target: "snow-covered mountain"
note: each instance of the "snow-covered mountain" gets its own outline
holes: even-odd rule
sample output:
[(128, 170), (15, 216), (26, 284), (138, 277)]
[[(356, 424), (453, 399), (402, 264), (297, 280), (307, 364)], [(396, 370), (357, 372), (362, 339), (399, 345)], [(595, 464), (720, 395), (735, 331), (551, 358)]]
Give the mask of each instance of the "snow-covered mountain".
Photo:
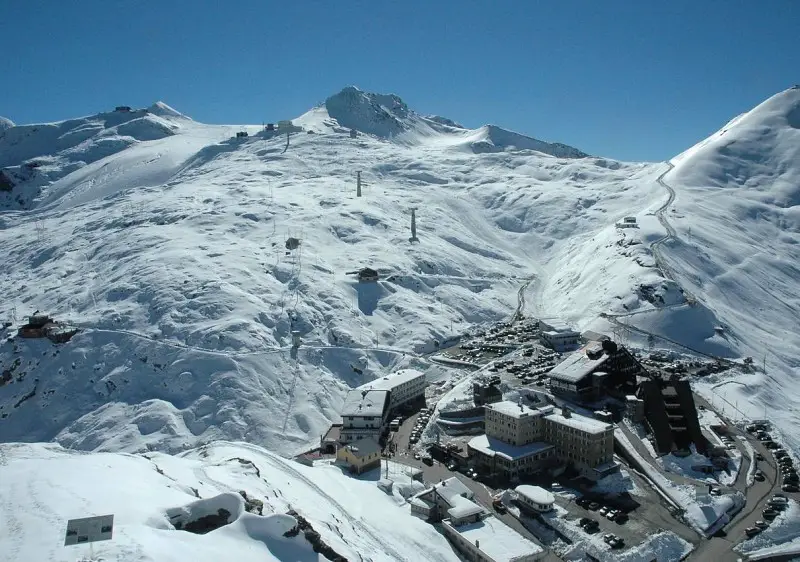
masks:
[[(34, 158), (33, 178), (16, 178), (7, 195), (11, 210), (0, 216), (0, 246), (9, 265), (0, 283), (4, 296), (0, 316), (18, 319), (39, 309), (75, 323), (83, 329), (67, 346), (20, 339), (0, 344), (0, 362), (10, 381), (0, 388), (0, 412), (4, 441), (55, 441), (80, 450), (181, 450), (218, 439), (245, 440), (287, 453), (312, 444), (333, 420), (348, 388), (399, 367), (427, 368), (423, 354), (441, 340), (479, 323), (510, 316), (517, 303), (517, 291), (528, 279), (527, 311), (545, 317), (561, 317), (581, 328), (610, 329), (604, 313), (710, 353), (728, 357), (754, 355), (769, 347), (770, 380), (752, 374), (744, 384), (767, 401), (771, 385), (790, 385), (797, 366), (797, 341), (789, 330), (796, 305), (797, 210), (790, 207), (796, 169), (796, 90), (785, 91), (733, 124), (724, 135), (680, 156), (662, 181), (676, 191), (674, 203), (659, 179), (671, 168), (664, 164), (627, 163), (589, 156), (563, 145), (551, 145), (491, 126), (469, 130), (448, 119), (420, 116), (394, 95), (368, 94), (349, 87), (293, 121), (307, 131), (286, 136), (251, 127), (198, 124), (164, 105), (40, 126), (11, 127), (0, 135), (4, 166), (15, 175)], [(351, 273), (367, 265), (383, 273), (379, 283), (359, 283)], [(417, 208), (419, 243), (409, 243), (410, 208)], [(618, 230), (614, 223), (633, 214), (640, 228)], [(9, 140), (26, 138), (46, 129), (22, 148), (9, 152)], [(299, 353), (291, 351), (291, 331), (303, 334)], [(362, 171), (363, 197), (356, 198), (356, 171)], [(101, 154), (107, 139), (117, 139), (113, 152)], [(661, 214), (678, 236), (666, 238)], [(286, 249), (289, 236), (302, 241), (298, 249)], [(23, 192), (26, 212), (13, 202)], [(242, 129), (251, 136), (233, 138)]]

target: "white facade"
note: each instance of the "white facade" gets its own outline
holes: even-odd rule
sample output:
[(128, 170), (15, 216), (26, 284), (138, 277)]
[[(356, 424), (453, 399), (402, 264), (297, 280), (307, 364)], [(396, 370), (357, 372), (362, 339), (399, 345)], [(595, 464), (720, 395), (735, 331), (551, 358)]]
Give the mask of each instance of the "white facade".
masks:
[(341, 411), (342, 425), (340, 436), (341, 442), (347, 443), (361, 439), (368, 438), (378, 441), (383, 431), (388, 413), (388, 406), (389, 392), (382, 390), (354, 389), (348, 393)]
[(563, 350), (579, 344), (581, 336), (579, 332), (573, 330), (557, 331), (542, 331), (542, 339), (555, 350)]
[(424, 373), (411, 369), (404, 369), (358, 387), (359, 389), (380, 390), (389, 391), (389, 410), (393, 410), (402, 405), (408, 402), (424, 397), (427, 384), (426, 378)]
[(555, 500), (553, 494), (541, 487), (528, 485), (521, 485), (514, 488), (517, 495), (517, 500), (524, 505), (537, 512), (543, 513), (552, 510)]
[(446, 519), (443, 524), (443, 530), (446, 535), (467, 560), (481, 562), (532, 562), (542, 559), (546, 553), (542, 547), (524, 537), (492, 515), (478, 521), (467, 524), (457, 525)]

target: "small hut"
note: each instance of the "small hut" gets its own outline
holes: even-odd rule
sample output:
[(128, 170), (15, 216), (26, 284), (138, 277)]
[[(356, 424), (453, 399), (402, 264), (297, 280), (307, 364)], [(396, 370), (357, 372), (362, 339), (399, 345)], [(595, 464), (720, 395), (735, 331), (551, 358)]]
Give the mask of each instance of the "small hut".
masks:
[(366, 267), (359, 270), (358, 274), (358, 278), (359, 282), (375, 282), (379, 280), (379, 274), (376, 270)]

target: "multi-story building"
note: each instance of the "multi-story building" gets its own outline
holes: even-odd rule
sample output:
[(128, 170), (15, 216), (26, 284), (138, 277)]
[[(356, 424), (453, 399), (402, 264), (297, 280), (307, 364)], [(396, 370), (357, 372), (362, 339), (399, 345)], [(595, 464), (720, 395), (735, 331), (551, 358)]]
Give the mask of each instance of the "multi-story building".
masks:
[(424, 373), (411, 369), (403, 369), (360, 386), (359, 389), (388, 391), (389, 395), (389, 410), (393, 411), (402, 406), (415, 400), (424, 399), (425, 391), (427, 384), (426, 378)]
[(575, 331), (562, 321), (548, 320), (549, 321), (540, 320), (540, 326), (542, 341), (557, 351), (573, 348), (578, 345), (581, 337), (580, 332)]
[(591, 402), (610, 392), (617, 392), (621, 396), (630, 394), (636, 389), (636, 376), (647, 374), (643, 367), (624, 347), (618, 346), (613, 342), (607, 340), (602, 342), (592, 342), (580, 350), (570, 355), (548, 373), (552, 393), (582, 402)]
[(384, 430), (389, 410), (389, 392), (382, 390), (354, 389), (349, 392), (341, 409), (342, 425), (340, 432), (340, 443), (348, 443), (366, 438), (371, 438), (378, 443)]
[(469, 443), (468, 450), (478, 466), (491, 473), (510, 478), (537, 472), (557, 461), (571, 465), (583, 475), (596, 480), (618, 468), (613, 459), (613, 425), (573, 413), (566, 409), (558, 411), (552, 406), (532, 408), (520, 403), (506, 401), (485, 405), (485, 422), (486, 434), (473, 438)]
[(613, 460), (614, 428), (612, 424), (591, 418), (574, 414), (568, 408), (561, 411), (555, 410), (544, 417), (544, 440), (555, 445), (556, 454), (562, 461), (570, 463), (585, 476), (591, 479), (599, 479), (618, 468)]

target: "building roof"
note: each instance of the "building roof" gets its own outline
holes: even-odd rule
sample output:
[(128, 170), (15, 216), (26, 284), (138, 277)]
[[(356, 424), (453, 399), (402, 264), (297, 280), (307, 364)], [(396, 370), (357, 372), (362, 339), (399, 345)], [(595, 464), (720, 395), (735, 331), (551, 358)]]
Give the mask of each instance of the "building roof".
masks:
[(524, 496), (533, 502), (544, 505), (549, 505), (554, 503), (555, 499), (553, 494), (547, 490), (538, 486), (526, 485), (520, 485), (515, 488), (516, 492)]
[(452, 500), (454, 506), (447, 510), (448, 515), (454, 518), (461, 518), (468, 517), (472, 515), (480, 514), (485, 512), (484, 508), (472, 501), (462, 496), (454, 496)]
[(460, 496), (468, 498), (469, 499), (475, 496), (473, 493), (461, 480), (454, 476), (442, 481), (434, 486), (432, 490), (445, 500), (453, 508), (459, 500), (453, 499)]
[(478, 549), (484, 553), (490, 559), (496, 562), (514, 562), (527, 559), (543, 552), (543, 548), (537, 544), (524, 537), (493, 516), (490, 516), (477, 522), (455, 526), (446, 522), (451, 528), (457, 532), (468, 542), (474, 545), (478, 543)]
[(390, 391), (404, 383), (420, 378), (426, 378), (423, 372), (412, 369), (403, 369), (391, 374), (369, 382), (357, 387), (359, 389), (366, 389)]
[(518, 418), (532, 416), (543, 415), (542, 411), (518, 402), (508, 401), (503, 401), (484, 405), (486, 409), (490, 409), (511, 417)]
[(357, 442), (346, 445), (345, 448), (358, 458), (363, 458), (375, 453), (381, 451), (379, 444), (374, 440), (370, 438), (365, 438), (357, 441)]
[(546, 419), (564, 426), (573, 428), (586, 433), (595, 434), (602, 433), (613, 428), (613, 424), (573, 413), (570, 413), (569, 417), (565, 417), (561, 411), (556, 411), (546, 416)]
[(483, 454), (489, 456), (497, 455), (507, 460), (517, 460), (523, 458), (554, 448), (552, 444), (541, 442), (536, 442), (520, 446), (516, 446), (502, 441), (498, 439), (484, 435), (480, 435), (473, 438), (469, 441), (469, 446)]
[(570, 355), (555, 367), (547, 374), (550, 378), (562, 381), (574, 383), (579, 381), (590, 374), (594, 370), (606, 362), (608, 355), (604, 354), (597, 359), (590, 359), (582, 349)]
[(389, 393), (384, 390), (370, 390), (358, 388), (350, 391), (347, 395), (340, 412), (341, 416), (375, 416), (379, 417), (383, 415), (385, 407), (388, 401)]

